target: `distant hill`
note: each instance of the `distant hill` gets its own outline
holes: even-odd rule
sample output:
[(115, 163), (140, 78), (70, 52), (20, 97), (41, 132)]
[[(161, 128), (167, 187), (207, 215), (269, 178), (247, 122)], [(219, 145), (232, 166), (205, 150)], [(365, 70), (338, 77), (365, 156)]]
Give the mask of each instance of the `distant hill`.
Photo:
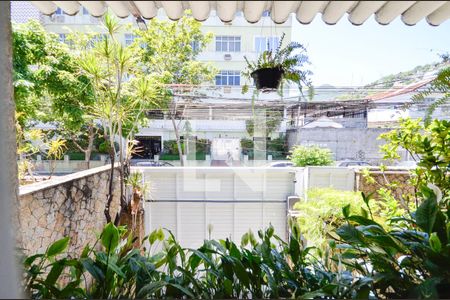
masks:
[(356, 89), (353, 91), (340, 95), (335, 98), (337, 100), (356, 100), (363, 99), (367, 96), (372, 94), (376, 94), (385, 89), (389, 89), (395, 86), (404, 86), (421, 80), (425, 75), (430, 73), (434, 73), (438, 71), (443, 67), (448, 64), (441, 62), (442, 63), (425, 64), (427, 65), (418, 66), (411, 70), (385, 76), (361, 88)]

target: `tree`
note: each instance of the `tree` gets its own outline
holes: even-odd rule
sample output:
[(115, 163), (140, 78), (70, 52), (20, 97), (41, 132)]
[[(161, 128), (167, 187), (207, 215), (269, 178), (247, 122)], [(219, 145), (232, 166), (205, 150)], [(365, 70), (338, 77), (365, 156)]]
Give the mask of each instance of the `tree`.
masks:
[[(78, 68), (73, 50), (67, 45), (58, 41), (58, 36), (45, 30), (39, 22), (33, 20), (27, 23), (15, 25), (13, 33), (13, 58), (14, 88), (16, 107), (18, 113), (20, 126), (24, 127), (24, 130), (36, 121), (50, 122), (56, 125), (59, 134), (72, 140), (85, 154), (85, 159), (89, 161), (95, 135), (93, 119), (86, 114), (86, 107), (93, 104), (94, 100), (90, 81), (86, 76), (78, 74)], [(86, 134), (88, 142), (86, 148), (82, 148), (78, 142), (78, 137)]]
[[(88, 107), (91, 115), (101, 123), (105, 139), (109, 144), (109, 154), (111, 165), (107, 204), (104, 211), (107, 222), (111, 222), (110, 207), (112, 201), (114, 172), (116, 159), (119, 159), (120, 191), (120, 212), (115, 218), (115, 224), (119, 222), (121, 213), (127, 208), (127, 202), (124, 190), (124, 181), (126, 177), (127, 165), (127, 160), (130, 156), (126, 152), (124, 140), (132, 142), (134, 134), (146, 120), (145, 115), (146, 110), (158, 107), (161, 101), (167, 98), (163, 89), (159, 88), (160, 83), (158, 77), (151, 77), (139, 70), (136, 52), (137, 48), (123, 46), (116, 38), (117, 33), (121, 31), (121, 26), (118, 20), (107, 13), (102, 21), (107, 32), (105, 36), (91, 43), (91, 47), (79, 53), (77, 60), (81, 73), (88, 77), (92, 85), (92, 93), (95, 100), (95, 106)], [(116, 150), (116, 140), (119, 144)]]
[[(197, 56), (213, 38), (211, 33), (204, 34), (201, 30), (201, 23), (190, 16), (185, 16), (176, 22), (153, 19), (149, 22), (147, 31), (137, 31), (134, 33), (138, 36), (133, 45), (138, 49), (139, 59), (142, 63), (141, 67), (141, 71), (146, 74), (151, 74), (160, 78), (166, 89), (171, 91), (172, 95), (170, 102), (166, 108), (175, 132), (178, 150), (182, 166), (183, 164), (183, 151), (180, 139), (180, 127), (181, 121), (184, 117), (190, 100), (176, 93), (188, 90), (195, 91), (193, 87), (212, 80), (217, 72), (210, 64), (195, 60)], [(181, 101), (184, 101), (181, 114), (179, 113)]]

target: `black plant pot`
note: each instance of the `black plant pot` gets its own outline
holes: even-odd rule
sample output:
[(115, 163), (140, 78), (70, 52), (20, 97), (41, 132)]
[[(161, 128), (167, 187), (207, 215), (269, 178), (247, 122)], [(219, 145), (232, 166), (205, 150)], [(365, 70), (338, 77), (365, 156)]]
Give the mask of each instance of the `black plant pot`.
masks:
[(256, 86), (257, 90), (268, 91), (273, 90), (277, 90), (281, 84), (282, 76), (284, 72), (281, 68), (264, 68), (253, 71), (250, 76), (254, 79)]

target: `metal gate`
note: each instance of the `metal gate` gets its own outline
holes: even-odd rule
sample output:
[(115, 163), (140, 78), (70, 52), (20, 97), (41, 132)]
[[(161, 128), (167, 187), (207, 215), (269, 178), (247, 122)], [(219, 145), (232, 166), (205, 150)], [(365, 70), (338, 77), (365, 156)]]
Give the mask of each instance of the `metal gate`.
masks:
[(196, 247), (202, 244), (204, 239), (212, 238), (217, 239), (230, 238), (239, 243), (242, 235), (250, 229), (256, 234), (258, 230), (272, 224), (280, 237), (286, 238), (287, 197), (294, 194), (295, 170), (288, 168), (238, 168), (220, 167), (216, 168), (186, 167), (182, 168), (174, 167), (143, 167), (139, 170), (144, 174), (144, 181), (149, 184), (149, 191), (146, 196), (145, 210), (146, 234), (159, 227), (170, 229), (184, 247)]

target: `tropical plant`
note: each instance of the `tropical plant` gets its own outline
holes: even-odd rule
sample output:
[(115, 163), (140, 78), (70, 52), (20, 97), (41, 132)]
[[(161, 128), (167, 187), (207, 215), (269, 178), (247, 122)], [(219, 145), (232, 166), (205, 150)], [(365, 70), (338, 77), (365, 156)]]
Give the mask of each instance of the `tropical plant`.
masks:
[(331, 165), (333, 161), (332, 157), (332, 153), (330, 149), (326, 148), (321, 148), (317, 146), (302, 146), (298, 145), (293, 147), (290, 152), (291, 153), (288, 157), (294, 164), (294, 165), (298, 167), (313, 166), (324, 166)]
[(379, 138), (388, 142), (380, 147), (384, 155), (384, 159), (393, 160), (400, 158), (398, 151), (402, 149), (408, 152), (410, 157), (417, 162), (417, 168), (412, 171), (411, 186), (418, 187), (431, 183), (439, 187), (443, 195), (442, 205), (448, 205), (450, 197), (450, 174), (449, 170), (450, 162), (450, 157), (448, 149), (450, 148), (450, 122), (445, 120), (433, 120), (428, 126), (424, 126), (420, 119), (415, 120), (409, 119), (401, 119), (399, 128), (386, 133), (381, 134)]
[(121, 227), (117, 228), (110, 222), (102, 232), (97, 242), (101, 247), (87, 245), (79, 257), (71, 258), (61, 255), (68, 246), (69, 242), (68, 238), (61, 239), (50, 246), (45, 253), (30, 256), (24, 260), (26, 275), (24, 282), (31, 297), (36, 298), (224, 298), (287, 298), (303, 296), (307, 298), (314, 296), (341, 298), (359, 297), (367, 288), (367, 283), (359, 279), (354, 280), (349, 272), (342, 270), (334, 273), (309, 254), (310, 249), (302, 247), (298, 227), (294, 226), (288, 243), (282, 241), (274, 232), (271, 226), (266, 231), (258, 230), (258, 238), (251, 232), (244, 234), (240, 246), (229, 240), (206, 240), (202, 246), (196, 249), (183, 249), (169, 230), (167, 238), (161, 229), (157, 229), (144, 239), (149, 248), (145, 253), (133, 248), (133, 238)]
[[(306, 48), (301, 44), (294, 41), (283, 47), (283, 42), (285, 37), (285, 33), (283, 33), (276, 49), (269, 49), (262, 52), (256, 62), (250, 62), (245, 55), (244, 57), (248, 66), (246, 68), (242, 73), (243, 76), (250, 80), (253, 72), (263, 69), (270, 68), (281, 70), (283, 80), (281, 82), (280, 90), (282, 93), (283, 87), (283, 82), (296, 84), (300, 91), (302, 91), (302, 85), (310, 87), (311, 83), (309, 77), (312, 73), (308, 70), (304, 70), (304, 66), (309, 63), (309, 59), (306, 53)], [(245, 93), (248, 91), (248, 85), (246, 84), (242, 87), (242, 92)], [(296, 51), (301, 51), (295, 55), (293, 52)]]
[(393, 222), (400, 222), (392, 230), (387, 230), (380, 224), (374, 220), (372, 213), (370, 213), (369, 198), (364, 199), (370, 214), (365, 215), (351, 214), (350, 205), (345, 206), (342, 210), (346, 223), (336, 230), (338, 243), (336, 248), (343, 250), (335, 258), (355, 272), (370, 279), (371, 289), (376, 298), (448, 298), (450, 294), (450, 254), (449, 249), (450, 225), (448, 212), (439, 208), (439, 204), (442, 200), (438, 189), (432, 189), (422, 186), (418, 196), (423, 200), (421, 204), (412, 215), (392, 219)]
[(187, 149), (183, 148), (180, 134), (182, 121), (186, 116), (186, 111), (190, 104), (192, 97), (184, 97), (184, 93), (188, 91), (195, 94), (201, 84), (212, 81), (217, 71), (211, 64), (197, 60), (198, 54), (205, 49), (212, 38), (212, 33), (204, 33), (201, 29), (201, 22), (196, 21), (189, 13), (176, 22), (153, 19), (149, 22), (147, 31), (135, 30), (136, 37), (133, 47), (137, 48), (137, 54), (140, 61), (140, 71), (147, 75), (159, 78), (162, 87), (166, 92), (165, 106), (163, 107), (167, 112), (173, 126), (181, 165), (184, 165), (183, 155)]
[[(444, 66), (437, 74), (434, 80), (431, 81), (429, 86), (425, 90), (421, 91), (412, 97), (413, 103), (422, 103), (428, 100), (428, 96), (435, 96), (432, 103), (428, 106), (426, 112), (424, 120), (425, 125), (429, 125), (431, 121), (434, 111), (440, 106), (442, 106), (450, 102), (450, 74), (449, 57), (449, 53), (441, 55)], [(440, 95), (437, 98), (436, 95)]]
[[(128, 199), (124, 187), (125, 178), (128, 173), (128, 160), (131, 156), (127, 153), (134, 148), (129, 144), (125, 143), (124, 140), (133, 141), (134, 135), (141, 125), (145, 124), (147, 120), (145, 113), (148, 109), (157, 108), (164, 105), (167, 95), (164, 89), (159, 87), (159, 78), (143, 74), (138, 65), (136, 48), (123, 46), (116, 38), (117, 33), (121, 30), (122, 26), (119, 21), (110, 14), (105, 14), (103, 21), (103, 26), (107, 33), (102, 37), (88, 43), (84, 51), (80, 51), (77, 60), (80, 72), (90, 80), (92, 85), (92, 93), (96, 100), (95, 105), (89, 107), (90, 114), (101, 124), (105, 141), (107, 141), (111, 166), (109, 181), (108, 201), (105, 210), (105, 215), (107, 222), (111, 222), (110, 208), (113, 197), (113, 183), (116, 158), (119, 162), (120, 190), (120, 213), (114, 218), (117, 225), (121, 214), (126, 211)], [(118, 142), (118, 149), (114, 146)]]

